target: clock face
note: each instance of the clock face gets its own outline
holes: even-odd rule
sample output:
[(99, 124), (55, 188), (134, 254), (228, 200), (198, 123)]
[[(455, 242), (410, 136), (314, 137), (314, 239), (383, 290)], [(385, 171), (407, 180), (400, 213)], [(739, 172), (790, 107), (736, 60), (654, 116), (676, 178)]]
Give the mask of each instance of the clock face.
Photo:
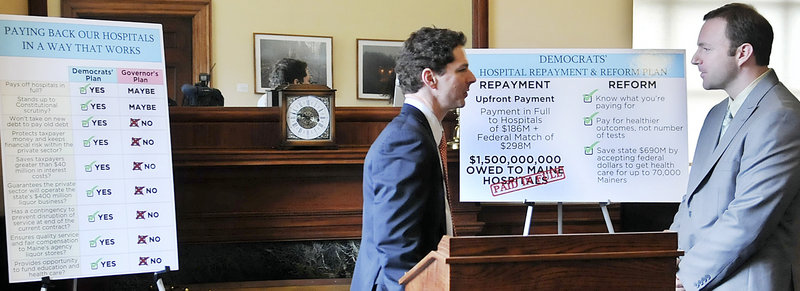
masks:
[(286, 117), (287, 115), (288, 139), (312, 140), (319, 139), (330, 139), (330, 101), (328, 98), (313, 96), (300, 96), (296, 97), (290, 97), (287, 101), (288, 105)]

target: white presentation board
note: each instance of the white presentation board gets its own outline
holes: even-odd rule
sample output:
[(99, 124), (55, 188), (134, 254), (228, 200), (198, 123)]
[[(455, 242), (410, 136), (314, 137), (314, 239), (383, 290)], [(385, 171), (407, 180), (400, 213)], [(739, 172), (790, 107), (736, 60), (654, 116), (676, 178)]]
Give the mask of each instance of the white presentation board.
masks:
[(460, 109), (460, 201), (467, 202), (680, 202), (688, 179), (686, 83), (683, 50), (564, 49), (556, 50), (532, 49), (467, 49), (470, 68), (478, 80), (471, 86), (465, 108)]
[(0, 103), (3, 182), (10, 282), (37, 281), (46, 276), (55, 279), (101, 276), (159, 271), (168, 266), (173, 270), (178, 269), (174, 195), (162, 31), (161, 25), (73, 19), (0, 15)]

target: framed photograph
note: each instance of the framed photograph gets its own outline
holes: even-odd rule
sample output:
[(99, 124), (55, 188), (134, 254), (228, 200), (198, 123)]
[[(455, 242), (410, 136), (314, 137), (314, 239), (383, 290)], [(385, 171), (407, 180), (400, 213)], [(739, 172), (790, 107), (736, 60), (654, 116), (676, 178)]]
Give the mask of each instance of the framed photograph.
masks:
[(307, 70), (310, 77), (310, 83), (315, 84), (327, 85), (329, 88), (333, 88), (332, 64), (332, 37), (321, 36), (288, 35), (280, 34), (254, 33), (255, 59), (255, 93), (266, 93), (267, 89), (272, 89), (270, 80), (276, 63), (285, 58), (300, 60), (307, 64)]
[(387, 100), (391, 100), (394, 94), (396, 76), (394, 70), (396, 60), (402, 49), (403, 41), (385, 40), (357, 39), (357, 67), (358, 99)]

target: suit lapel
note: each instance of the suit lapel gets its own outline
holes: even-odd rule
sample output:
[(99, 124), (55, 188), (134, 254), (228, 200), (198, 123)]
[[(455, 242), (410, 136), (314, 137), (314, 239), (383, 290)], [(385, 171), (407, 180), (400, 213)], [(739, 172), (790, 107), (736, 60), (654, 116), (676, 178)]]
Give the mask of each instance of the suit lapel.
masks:
[(726, 111), (727, 99), (714, 106), (710, 111), (704, 123), (699, 136), (694, 156), (688, 184), (687, 193), (693, 193), (716, 161), (716, 159), (712, 159), (712, 154), (719, 139), (720, 128), (722, 120)]
[[(727, 110), (724, 102), (715, 106), (710, 113), (708, 121), (712, 121), (708, 127), (704, 124), (698, 143), (698, 147), (695, 151), (695, 162), (700, 158), (699, 163), (693, 163), (693, 170), (691, 171), (687, 193), (695, 193), (700, 184), (711, 172), (736, 135), (744, 126), (752, 116), (759, 104), (770, 90), (776, 85), (778, 81), (774, 71), (770, 71), (755, 87), (750, 93), (730, 123), (724, 135), (720, 137), (719, 136), (719, 131), (722, 119)], [(715, 146), (714, 140), (710, 139), (719, 137), (719, 141)]]

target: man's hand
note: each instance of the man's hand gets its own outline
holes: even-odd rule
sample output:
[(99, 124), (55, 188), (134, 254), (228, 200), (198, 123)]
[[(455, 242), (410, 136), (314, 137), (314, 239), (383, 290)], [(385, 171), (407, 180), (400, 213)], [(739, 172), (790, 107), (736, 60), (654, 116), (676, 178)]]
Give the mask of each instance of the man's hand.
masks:
[(676, 275), (676, 288), (675, 286), (676, 291), (685, 291), (684, 287), (683, 287), (682, 283), (678, 277)]

